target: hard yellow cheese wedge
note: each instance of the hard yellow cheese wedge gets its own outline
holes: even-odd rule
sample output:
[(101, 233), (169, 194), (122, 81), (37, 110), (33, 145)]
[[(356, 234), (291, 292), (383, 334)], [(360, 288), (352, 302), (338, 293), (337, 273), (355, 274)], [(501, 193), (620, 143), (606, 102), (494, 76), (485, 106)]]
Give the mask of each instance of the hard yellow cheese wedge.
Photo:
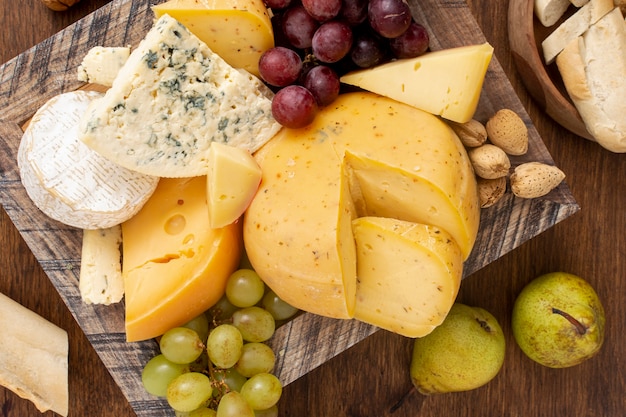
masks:
[(483, 83), (493, 52), (493, 47), (487, 43), (460, 47), (426, 53), (419, 57), (394, 61), (373, 68), (355, 71), (341, 77), (341, 83), (353, 85), (372, 92), (386, 96), (450, 120), (461, 123), (469, 121), (476, 111)]
[(456, 297), (460, 286), (463, 268), (463, 258), (458, 246), (448, 233), (435, 227), (387, 218), (371, 217), (362, 217), (354, 220), (353, 227), (357, 250), (357, 282), (355, 318), (408, 337), (422, 337), (429, 333), (444, 320)]
[(262, 171), (249, 151), (215, 142), (209, 148), (208, 166), (209, 170), (207, 178), (207, 192), (210, 226), (214, 228), (226, 226), (240, 218), (252, 200), (261, 181)]
[(261, 55), (264, 51), (274, 46), (274, 38), (269, 13), (262, 0), (170, 0), (164, 3), (154, 6), (153, 10), (157, 18), (163, 15), (168, 14), (183, 24), (194, 34), (209, 46), (212, 51), (219, 55), (234, 68), (242, 68), (257, 76), (259, 75), (258, 68), (258, 62)]
[(356, 218), (371, 215), (393, 218), (435, 226), (448, 232), (459, 246), (464, 259), (469, 255), (477, 235), (480, 213), (475, 178), (466, 153), (458, 138), (446, 124), (431, 114), (399, 102), (367, 92), (343, 94), (331, 105), (321, 110), (312, 124), (304, 129), (283, 129), (254, 155), (263, 172), (263, 181), (244, 217), (244, 240), (248, 256), (256, 271), (281, 298), (300, 309), (334, 318), (350, 318), (354, 316), (356, 289), (356, 252), (351, 222)]
[(144, 340), (161, 335), (170, 328), (183, 324), (215, 304), (224, 293), (226, 279), (237, 268), (242, 250), (241, 221), (222, 228), (210, 228), (206, 198), (206, 176), (180, 179), (162, 179), (152, 197), (135, 217), (122, 224), (123, 242), (123, 273), (126, 302), (126, 332), (128, 341)]

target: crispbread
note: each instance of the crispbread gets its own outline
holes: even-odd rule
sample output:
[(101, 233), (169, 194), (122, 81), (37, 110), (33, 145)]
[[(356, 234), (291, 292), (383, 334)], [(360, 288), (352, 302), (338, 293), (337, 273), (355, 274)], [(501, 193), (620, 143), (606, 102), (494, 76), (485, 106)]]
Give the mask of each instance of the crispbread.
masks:
[(563, 50), (565, 46), (577, 37), (581, 35), (592, 25), (608, 13), (614, 8), (613, 0), (591, 0), (582, 7), (555, 29), (542, 43), (542, 48), (544, 59), (546, 64), (551, 64), (559, 53)]

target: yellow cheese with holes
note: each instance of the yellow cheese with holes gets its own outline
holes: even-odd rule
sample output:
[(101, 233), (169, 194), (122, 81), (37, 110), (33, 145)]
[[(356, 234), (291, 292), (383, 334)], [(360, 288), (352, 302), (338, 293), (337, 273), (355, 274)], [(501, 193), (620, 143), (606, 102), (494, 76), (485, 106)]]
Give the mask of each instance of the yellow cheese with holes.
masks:
[(250, 152), (246, 150), (223, 144), (214, 141), (209, 149), (207, 184), (207, 193), (210, 227), (223, 227), (239, 219), (251, 202), (261, 181), (262, 173), (260, 168)]
[(206, 195), (206, 176), (181, 179), (161, 179), (155, 192), (139, 213), (122, 225), (123, 241), (123, 272), (126, 307), (126, 335), (128, 341), (144, 340), (158, 336), (173, 327), (183, 324), (215, 304), (224, 293), (226, 279), (237, 268), (242, 251), (241, 221), (222, 228), (210, 228)]
[(461, 123), (469, 121), (476, 111), (486, 73), (493, 54), (493, 47), (487, 43), (477, 45), (472, 45), (430, 52), (418, 57), (393, 61), (382, 65), (349, 73), (341, 77), (341, 83), (353, 85), (372, 92), (386, 96), (450, 120)]
[(408, 337), (421, 337), (426, 335), (442, 322), (455, 301), (461, 282), (463, 267), (463, 257), (456, 243), (447, 232), (436, 227), (388, 218), (372, 217), (362, 217), (353, 220), (353, 228), (357, 250), (357, 280), (355, 318), (362, 321)]
[(353, 318), (355, 309), (357, 285), (357, 258), (352, 225), (354, 219), (365, 216), (388, 217), (437, 227), (449, 233), (459, 247), (464, 260), (469, 256), (477, 234), (480, 214), (475, 177), (465, 149), (448, 125), (431, 114), (399, 102), (367, 92), (341, 94), (334, 103), (320, 110), (311, 126), (301, 129), (283, 129), (254, 155), (263, 172), (262, 182), (244, 217), (244, 240), (247, 254), (254, 268), (271, 288), (287, 302), (298, 308), (321, 315), (338, 318)]
[(152, 7), (157, 19), (166, 13), (184, 25), (194, 34), (209, 46), (212, 51), (219, 55), (234, 68), (242, 68), (255, 75), (259, 76), (258, 63), (261, 53), (274, 46), (274, 38), (272, 26), (268, 10), (262, 0), (170, 0)]

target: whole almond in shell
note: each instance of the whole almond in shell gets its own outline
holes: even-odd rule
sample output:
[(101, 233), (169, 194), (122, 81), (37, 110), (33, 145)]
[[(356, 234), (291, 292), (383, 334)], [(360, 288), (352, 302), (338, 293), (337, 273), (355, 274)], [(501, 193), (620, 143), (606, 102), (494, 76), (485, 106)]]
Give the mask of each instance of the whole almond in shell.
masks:
[(464, 146), (470, 148), (477, 147), (485, 143), (488, 135), (485, 126), (480, 121), (473, 119), (464, 123), (450, 122), (450, 126), (459, 138)]
[(469, 149), (468, 151), (468, 155), (474, 169), (475, 174), (479, 177), (487, 179), (492, 179), (502, 177), (507, 175), (511, 166), (509, 157), (501, 148), (492, 144), (487, 143), (478, 147)]
[(487, 122), (485, 127), (490, 141), (501, 148), (509, 155), (522, 155), (526, 153), (528, 149), (529, 140), (528, 135), (528, 130), (524, 122), (517, 113), (509, 109), (501, 109), (492, 116)]
[(503, 197), (506, 191), (506, 177), (502, 177), (491, 179), (477, 178), (477, 184), (480, 204), (481, 208), (486, 208), (493, 205)]
[(566, 176), (558, 167), (538, 162), (529, 162), (517, 166), (510, 177), (511, 188), (514, 195), (523, 198), (535, 198), (543, 196), (547, 194), (559, 185)]

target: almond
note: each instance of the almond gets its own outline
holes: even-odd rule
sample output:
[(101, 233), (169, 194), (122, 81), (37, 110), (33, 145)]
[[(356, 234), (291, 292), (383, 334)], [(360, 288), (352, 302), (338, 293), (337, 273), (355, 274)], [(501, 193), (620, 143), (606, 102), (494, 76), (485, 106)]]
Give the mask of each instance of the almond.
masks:
[(464, 146), (470, 148), (477, 147), (485, 143), (488, 135), (485, 127), (482, 123), (472, 118), (470, 121), (463, 123), (450, 122), (450, 126), (459, 138)]
[(500, 147), (509, 155), (522, 155), (526, 153), (528, 149), (529, 140), (528, 135), (528, 130), (524, 122), (517, 113), (509, 109), (501, 109), (492, 116), (486, 123), (486, 129), (490, 142)]
[(506, 177), (502, 177), (491, 179), (477, 178), (477, 182), (480, 204), (481, 208), (486, 208), (492, 206), (504, 196), (506, 189)]
[(517, 196), (523, 198), (535, 198), (543, 196), (547, 194), (559, 185), (566, 176), (558, 167), (538, 162), (527, 162), (516, 167), (510, 178), (512, 192)]
[(508, 175), (511, 164), (508, 156), (500, 147), (487, 143), (478, 147), (469, 149), (468, 154), (470, 160), (474, 168), (475, 174), (479, 177), (487, 179), (494, 179)]

